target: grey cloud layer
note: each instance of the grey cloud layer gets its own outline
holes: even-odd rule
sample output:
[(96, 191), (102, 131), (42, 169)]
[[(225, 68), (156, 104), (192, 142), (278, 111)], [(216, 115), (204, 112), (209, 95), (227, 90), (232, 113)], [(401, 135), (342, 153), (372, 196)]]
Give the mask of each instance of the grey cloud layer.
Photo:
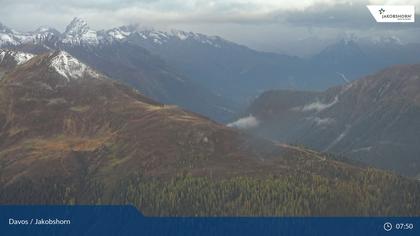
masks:
[(280, 22), (284, 18), (278, 16), (287, 15), (287, 11), (296, 10), (301, 10), (306, 8), (315, 6), (319, 3), (327, 7), (333, 6), (343, 1), (316, 0), (312, 1), (297, 1), (293, 2), (282, 0), (268, 0), (264, 1), (256, 0), (154, 0), (142, 0), (138, 1), (130, 0), (124, 0), (120, 1), (112, 0), (77, 0), (73, 1), (63, 0), (40, 0), (36, 1), (24, 0), (17, 1), (13, 0), (1, 0), (1, 11), (3, 18), (18, 18), (20, 13), (28, 13), (27, 18), (36, 14), (55, 15), (60, 14), (65, 16), (77, 13), (80, 15), (93, 18), (96, 15), (106, 16), (114, 19), (116, 24), (122, 21), (127, 21), (127, 18), (133, 18), (139, 21), (176, 22), (205, 23), (267, 23)]
[(331, 6), (318, 5), (307, 8), (305, 11), (297, 11), (287, 12), (286, 22), (297, 26), (314, 27), (324, 27), (339, 28), (360, 29), (375, 28), (379, 30), (387, 29), (402, 30), (415, 27), (416, 28), (420, 27), (420, 22), (418, 21), (412, 24), (377, 24), (367, 9), (366, 4), (357, 3), (357, 4), (344, 3)]

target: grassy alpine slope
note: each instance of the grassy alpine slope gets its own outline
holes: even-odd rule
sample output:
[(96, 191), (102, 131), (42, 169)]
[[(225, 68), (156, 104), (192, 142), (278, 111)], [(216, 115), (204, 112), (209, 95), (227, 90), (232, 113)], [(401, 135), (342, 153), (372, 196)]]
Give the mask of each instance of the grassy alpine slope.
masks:
[[(420, 215), (419, 197), (420, 193), (420, 183), (382, 171), (352, 165), (328, 158), (314, 151), (282, 145), (251, 137), (205, 118), (178, 108), (157, 103), (133, 90), (111, 80), (78, 64), (69, 55), (57, 52), (38, 56), (8, 72), (0, 82), (0, 204), (133, 204), (147, 215), (174, 215), (178, 216), (215, 215)], [(73, 61), (81, 72), (76, 75), (58, 70), (68, 67), (55, 67), (50, 65), (62, 65), (66, 61)], [(53, 64), (59, 59), (68, 58)]]

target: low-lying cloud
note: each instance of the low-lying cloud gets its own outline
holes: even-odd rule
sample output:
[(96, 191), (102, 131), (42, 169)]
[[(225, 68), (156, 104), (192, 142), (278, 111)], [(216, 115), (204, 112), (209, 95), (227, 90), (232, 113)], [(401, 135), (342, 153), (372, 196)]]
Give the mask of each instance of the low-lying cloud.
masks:
[(258, 119), (252, 115), (249, 115), (249, 116), (241, 118), (234, 122), (228, 124), (227, 126), (229, 127), (246, 130), (247, 129), (257, 128), (260, 123)]
[(301, 108), (301, 111), (305, 112), (309, 111), (313, 111), (320, 112), (333, 106), (337, 103), (339, 102), (339, 101), (338, 97), (335, 97), (334, 100), (329, 103), (323, 103), (319, 101), (313, 102), (315, 103), (308, 104)]

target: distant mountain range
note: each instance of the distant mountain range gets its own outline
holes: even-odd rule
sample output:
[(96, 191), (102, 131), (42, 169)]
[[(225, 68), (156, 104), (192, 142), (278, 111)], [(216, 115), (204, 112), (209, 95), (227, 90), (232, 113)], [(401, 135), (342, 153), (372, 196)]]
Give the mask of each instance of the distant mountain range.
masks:
[(330, 87), (342, 84), (394, 64), (420, 63), (420, 44), (403, 44), (395, 37), (385, 37), (371, 40), (359, 39), (344, 39), (328, 47), (310, 58), (303, 58), (273, 53), (259, 52), (219, 37), (177, 30), (165, 31), (142, 29), (133, 25), (98, 31), (90, 29), (85, 21), (75, 18), (62, 34), (53, 28), (44, 27), (32, 32), (22, 33), (0, 25), (0, 47), (15, 49), (36, 54), (42, 52), (58, 49), (64, 49), (82, 61), (116, 80), (121, 80), (160, 102), (174, 104), (223, 122), (231, 121), (234, 113), (243, 108), (258, 95), (269, 89), (315, 90), (320, 91)]
[(222, 97), (215, 94), (197, 83), (169, 65), (164, 61), (143, 48), (133, 44), (122, 42), (124, 33), (116, 29), (105, 31), (94, 31), (89, 28), (85, 21), (75, 18), (67, 27), (63, 35), (54, 29), (42, 28), (30, 33), (20, 33), (2, 26), (0, 30), (0, 47), (12, 49), (37, 54), (59, 49), (63, 49), (90, 66), (114, 79), (122, 81), (140, 91), (145, 95), (164, 103), (177, 105), (212, 118), (220, 122), (224, 122), (230, 119), (236, 110), (234, 103)]
[(418, 200), (420, 186), (418, 182), (385, 172), (337, 161), (332, 157), (305, 148), (276, 143), (253, 137), (177, 107), (156, 102), (133, 89), (113, 80), (64, 51), (49, 52), (36, 56), (2, 49), (0, 67), (4, 72), (0, 82), (0, 204), (133, 204), (148, 215), (194, 216), (203, 215), (341, 215), (418, 215), (420, 208)]
[[(329, 89), (324, 92), (272, 91), (262, 94), (249, 108), (245, 116), (254, 118), (253, 132), (282, 142), (303, 144), (316, 150), (338, 154), (381, 168), (393, 170), (405, 175), (420, 177), (420, 138), (420, 65), (404, 65), (394, 66), (345, 85)], [(232, 126), (238, 126), (242, 123), (234, 122)]]
[[(302, 58), (274, 53), (256, 51), (218, 37), (211, 37), (206, 39), (203, 35), (193, 36), (195, 33), (183, 33), (190, 37), (171, 37), (171, 33), (159, 32), (163, 40), (159, 43), (155, 43), (156, 39), (147, 37), (147, 33), (143, 32), (128, 39), (131, 43), (141, 46), (160, 57), (206, 87), (225, 97), (231, 98), (239, 104), (247, 103), (266, 90), (275, 89), (314, 90), (321, 91), (330, 87), (343, 84), (389, 66), (399, 64), (420, 63), (420, 44), (402, 44), (398, 39), (391, 37), (384, 37), (372, 39), (342, 39), (331, 45), (310, 58)], [(212, 43), (202, 43), (208, 41)]]

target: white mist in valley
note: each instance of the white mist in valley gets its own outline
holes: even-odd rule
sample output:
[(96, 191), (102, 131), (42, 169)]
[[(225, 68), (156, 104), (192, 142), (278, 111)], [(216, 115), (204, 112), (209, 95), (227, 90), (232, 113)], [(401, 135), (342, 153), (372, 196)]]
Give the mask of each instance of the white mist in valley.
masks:
[(238, 120), (228, 124), (226, 125), (229, 127), (240, 129), (249, 129), (257, 127), (260, 123), (258, 119), (251, 114), (249, 116), (238, 119)]

